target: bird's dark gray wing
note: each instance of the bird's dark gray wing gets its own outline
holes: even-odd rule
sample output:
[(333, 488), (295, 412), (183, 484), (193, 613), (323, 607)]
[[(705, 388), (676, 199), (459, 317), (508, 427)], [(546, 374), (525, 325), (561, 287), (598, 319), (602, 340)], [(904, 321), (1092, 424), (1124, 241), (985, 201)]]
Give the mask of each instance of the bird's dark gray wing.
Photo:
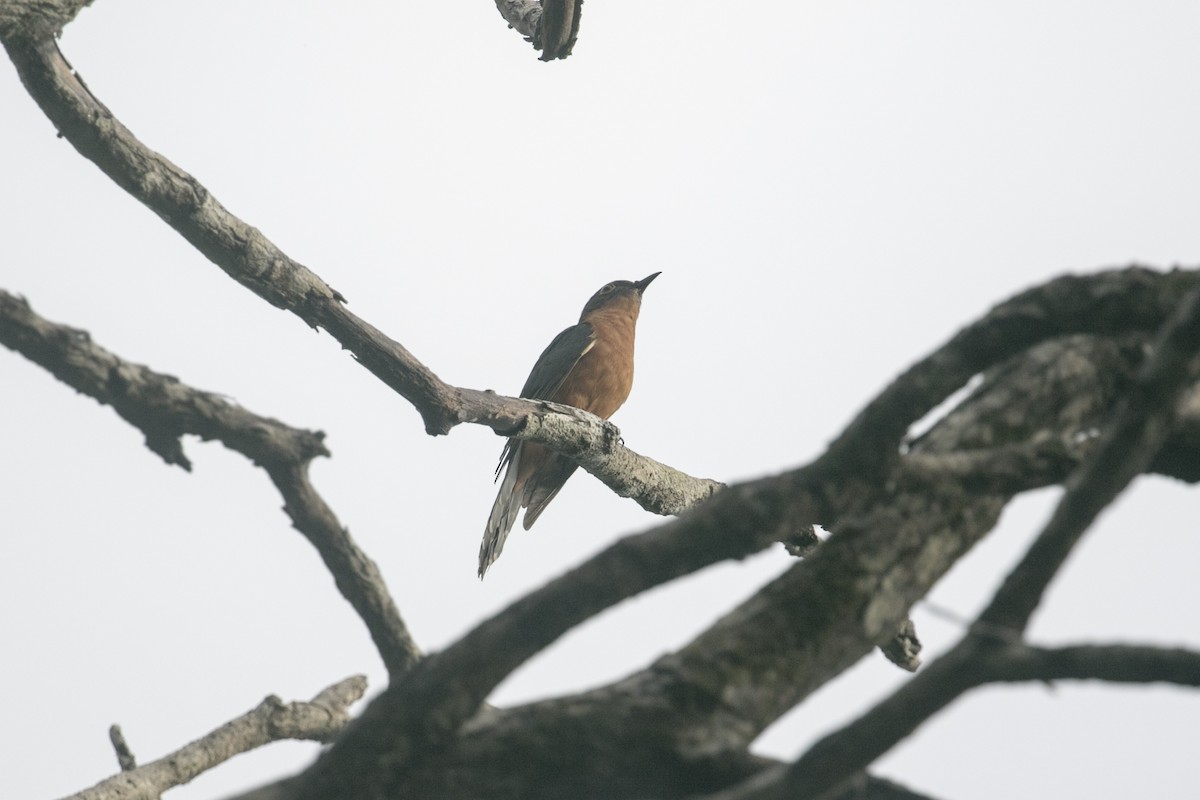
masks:
[[(551, 400), (573, 368), (595, 343), (595, 335), (591, 323), (582, 322), (570, 327), (559, 333), (539, 356), (519, 396), (523, 398)], [(512, 458), (513, 453), (519, 442), (509, 440), (505, 445), (495, 474), (497, 479)]]
[(596, 338), (591, 323), (579, 323), (560, 332), (542, 353), (536, 362), (520, 393), (520, 397), (531, 399), (541, 399), (550, 400), (579, 360), (594, 344)]

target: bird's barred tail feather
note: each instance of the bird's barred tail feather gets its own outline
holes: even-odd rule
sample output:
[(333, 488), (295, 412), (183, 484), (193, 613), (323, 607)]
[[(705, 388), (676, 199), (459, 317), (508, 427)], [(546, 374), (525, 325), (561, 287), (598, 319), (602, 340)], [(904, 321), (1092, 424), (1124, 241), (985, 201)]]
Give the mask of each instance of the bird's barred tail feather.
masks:
[(524, 530), (529, 530), (551, 501), (555, 498), (566, 482), (579, 466), (575, 462), (559, 454), (551, 454), (548, 458), (522, 490), (523, 504), (526, 508), (523, 519)]
[(521, 507), (521, 492), (517, 490), (516, 483), (519, 466), (521, 447), (510, 449), (506, 448), (507, 467), (491, 512), (489, 516), (480, 548), (478, 574), (481, 580), (490, 566), (499, 556), (506, 539), (514, 524)]

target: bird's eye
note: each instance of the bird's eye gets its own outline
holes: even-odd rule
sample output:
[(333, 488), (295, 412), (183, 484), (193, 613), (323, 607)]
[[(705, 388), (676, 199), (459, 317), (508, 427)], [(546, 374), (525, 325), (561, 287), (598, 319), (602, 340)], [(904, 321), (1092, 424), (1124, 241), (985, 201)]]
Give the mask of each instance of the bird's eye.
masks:
[(599, 294), (605, 294), (609, 293), (614, 290), (615, 284), (611, 283), (606, 285), (599, 290)]

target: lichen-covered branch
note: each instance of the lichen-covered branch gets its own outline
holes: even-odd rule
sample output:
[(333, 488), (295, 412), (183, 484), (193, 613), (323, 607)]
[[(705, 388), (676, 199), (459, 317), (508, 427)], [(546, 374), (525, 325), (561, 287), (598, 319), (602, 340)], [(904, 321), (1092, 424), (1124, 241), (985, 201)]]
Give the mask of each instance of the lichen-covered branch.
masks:
[(328, 742), (335, 738), (349, 720), (349, 707), (363, 696), (368, 685), (363, 676), (353, 676), (325, 689), (308, 702), (283, 703), (279, 698), (271, 695), (253, 710), (159, 760), (120, 773), (65, 800), (155, 800), (165, 790), (187, 783), (202, 773), (237, 755), (275, 741), (294, 739)]

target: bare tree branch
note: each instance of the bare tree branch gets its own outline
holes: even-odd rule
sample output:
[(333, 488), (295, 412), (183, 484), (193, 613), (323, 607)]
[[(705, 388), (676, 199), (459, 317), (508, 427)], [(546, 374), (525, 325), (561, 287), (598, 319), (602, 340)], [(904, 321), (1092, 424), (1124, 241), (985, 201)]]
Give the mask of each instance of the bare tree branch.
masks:
[(1121, 644), (1094, 644), (1047, 648), (1020, 644), (989, 651), (987, 671), (990, 680), (998, 682), (1078, 680), (1099, 680), (1121, 683), (1167, 683), (1181, 686), (1200, 687), (1200, 652), (1185, 649)]
[[(843, 463), (843, 468), (860, 474), (879, 475), (897, 459), (900, 442), (912, 425), (976, 374), (1049, 338), (1078, 333), (1114, 334), (1156, 328), (1172, 312), (1176, 299), (1192, 285), (1191, 273), (1177, 270), (1165, 276), (1173, 291), (1162, 294), (1163, 283), (1146, 269), (1130, 268), (1119, 273), (1109, 272), (1113, 282), (1102, 285), (1089, 276), (1066, 276), (1031, 289), (1003, 303), (957, 334), (944, 346), (910, 368), (867, 405), (830, 447), (826, 457)], [(1110, 301), (1114, 294), (1122, 299), (1119, 309)]]
[(574, 626), (627, 597), (720, 560), (743, 557), (775, 542), (784, 533), (778, 523), (745, 509), (735, 488), (716, 494), (703, 515), (688, 513), (647, 533), (626, 537), (579, 567), (520, 600), (479, 626), (441, 653), (431, 655), (369, 705), (359, 721), (303, 779), (300, 797), (324, 797), (337, 785), (340, 791), (371, 793), (360, 785), (379, 781), (383, 752), (400, 751), (415, 762), (425, 759), (450, 742), (464, 722), (476, 714), (487, 695), (518, 666)]
[(567, 58), (571, 53), (578, 35), (583, 0), (542, 0), (543, 10), (534, 44), (542, 50), (541, 61), (548, 61)]
[(174, 378), (123, 360), (93, 343), (86, 332), (56, 324), (36, 315), (25, 301), (0, 289), (0, 342), (35, 362), (78, 391), (112, 407), (123, 418), (144, 432), (147, 446), (168, 463), (191, 469), (180, 440), (185, 433), (219, 441), (265, 469), (285, 500), (285, 509), (297, 529), (316, 547), (342, 593), (363, 619), (391, 676), (403, 674), (421, 655), (396, 607), (374, 562), (361, 550), (308, 480), (308, 464), (317, 456), (328, 455), (321, 433), (293, 428), (271, 418), (256, 415), (215, 394), (192, 389)]
[[(866, 716), (838, 733), (854, 734), (853, 738), (823, 740), (791, 767), (773, 769), (728, 790), (703, 800), (776, 800), (825, 797), (827, 787), (837, 785), (837, 794), (828, 794), (829, 800), (842, 797), (856, 779), (849, 776), (844, 782), (831, 773), (842, 773), (836, 759), (862, 760), (858, 755), (864, 747), (877, 751), (875, 757), (885, 752), (891, 741), (907, 735), (918, 724), (972, 688), (996, 682), (1072, 680), (1097, 680), (1142, 684), (1160, 682), (1200, 688), (1200, 653), (1181, 649), (1125, 645), (1086, 645), (1046, 649), (1018, 643), (981, 647), (959, 645)], [(820, 749), (821, 761), (809, 760)], [(896, 728), (893, 723), (912, 723)], [(877, 713), (889, 708), (890, 714)]]
[(5, 40), (25, 39), (30, 41), (49, 38), (55, 36), (85, 7), (91, 4), (93, 0), (1, 0), (0, 5), (0, 39)]
[(113, 408), (120, 416), (145, 434), (147, 447), (168, 463), (190, 471), (191, 465), (183, 451), (181, 436), (192, 433), (206, 440), (217, 440), (260, 465), (306, 463), (316, 456), (328, 455), (322, 433), (292, 428), (274, 419), (258, 416), (215, 394), (192, 389), (175, 378), (126, 361), (94, 343), (88, 332), (52, 322), (36, 314), (24, 299), (0, 289), (0, 342), (42, 367), (75, 390)]
[(1191, 483), (1200, 482), (1200, 384), (1187, 390), (1177, 410), (1177, 424), (1172, 436), (1166, 441), (1151, 464), (1151, 468), (1154, 472), (1173, 477)]
[[(116, 752), (120, 768), (123, 773), (134, 771), (137, 767), (136, 760), (123, 735), (120, 726), (113, 724), (109, 730), (109, 738)], [(150, 796), (150, 800), (159, 800), (161, 795), (155, 794)]]
[(1042, 441), (1008, 444), (976, 450), (963, 450), (946, 453), (913, 452), (904, 458), (901, 475), (906, 488), (912, 489), (947, 482), (958, 483), (969, 488), (987, 488), (1015, 494), (1057, 483), (1077, 465), (1092, 443), (1091, 438), (1069, 443), (1057, 438)]
[[(738, 795), (738, 800), (781, 800), (792, 797), (820, 798), (859, 772), (964, 692), (989, 680), (995, 653), (1013, 647), (1011, 636), (994, 636), (994, 630), (1022, 632), (1050, 580), (1098, 513), (1138, 474), (1145, 470), (1168, 435), (1182, 396), (1195, 376), (1196, 358), (1200, 348), (1200, 287), (1192, 285), (1158, 336), (1152, 357), (1124, 393), (1110, 425), (1106, 426), (1093, 454), (1069, 480), (1066, 491), (1050, 521), (963, 640), (898, 691), (853, 722), (819, 741), (776, 781)], [(1075, 653), (1074, 666), (1079, 667), (1082, 658)], [(1184, 657), (1185, 669), (1195, 661)]]
[(1157, 338), (1152, 356), (1125, 394), (1110, 426), (1106, 426), (1093, 456), (1068, 481), (1064, 495), (1046, 527), (979, 617), (980, 623), (1023, 631), (1050, 581), (1093, 520), (1135, 477), (1146, 470), (1172, 431), (1179, 403), (1196, 376), (1196, 356), (1200, 348), (1200, 287), (1194, 278), (1178, 308)]
[(285, 704), (276, 696), (269, 696), (255, 709), (161, 759), (114, 776), (65, 800), (153, 800), (167, 789), (187, 783), (202, 773), (239, 754), (272, 742), (287, 739), (297, 739), (330, 742), (349, 721), (349, 706), (361, 698), (368, 685), (364, 676), (353, 676), (325, 689), (310, 701)]

